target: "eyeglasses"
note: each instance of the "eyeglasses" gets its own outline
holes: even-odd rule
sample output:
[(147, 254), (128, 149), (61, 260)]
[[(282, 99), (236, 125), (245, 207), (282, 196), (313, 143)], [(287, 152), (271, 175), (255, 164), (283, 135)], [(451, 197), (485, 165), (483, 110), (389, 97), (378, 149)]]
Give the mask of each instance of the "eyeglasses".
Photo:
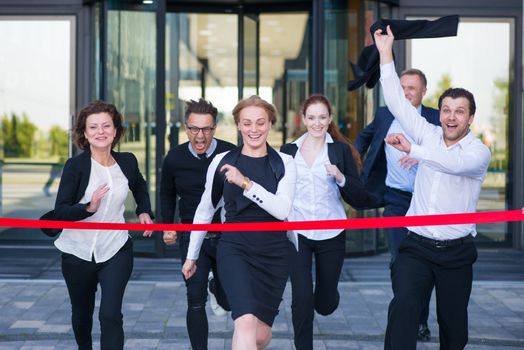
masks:
[(215, 127), (207, 127), (201, 128), (193, 126), (190, 126), (186, 124), (186, 128), (191, 134), (196, 135), (197, 135), (201, 130), (204, 135), (208, 135), (211, 134), (212, 131), (215, 130)]

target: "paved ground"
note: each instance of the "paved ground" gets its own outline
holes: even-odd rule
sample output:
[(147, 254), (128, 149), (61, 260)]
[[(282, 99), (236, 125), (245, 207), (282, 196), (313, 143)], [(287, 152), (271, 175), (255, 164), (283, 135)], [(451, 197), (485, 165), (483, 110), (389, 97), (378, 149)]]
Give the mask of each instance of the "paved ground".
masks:
[[(62, 280), (59, 267), (59, 254), (50, 246), (19, 247), (2, 244), (0, 248), (0, 350), (29, 349), (75, 349), (70, 322), (70, 308), (66, 288)], [(124, 316), (126, 335), (125, 349), (190, 349), (185, 327), (185, 289), (181, 281), (179, 259), (159, 259), (135, 258), (135, 269), (124, 299)], [(508, 249), (479, 249), (479, 261), (475, 265), (475, 279), (469, 311), (470, 319), (470, 343), (467, 349), (524, 349), (524, 258), (524, 253)], [(335, 313), (328, 317), (317, 316), (315, 320), (315, 349), (381, 349), (386, 322), (387, 306), (391, 298), (391, 291), (387, 267), (388, 253), (375, 256), (347, 259), (344, 266), (340, 285), (341, 305)], [(290, 310), (290, 291), (288, 286), (281, 309), (274, 326), (274, 339), (268, 349), (293, 350)], [(210, 317), (210, 349), (229, 349), (232, 325), (230, 316), (216, 317), (208, 310)], [(430, 327), (434, 336), (432, 342), (419, 344), (419, 349), (438, 349), (434, 297), (431, 306)], [(99, 339), (99, 327), (95, 321), (94, 338)]]
[[(40, 280), (25, 281), (21, 280), (1, 280), (0, 285), (0, 304), (2, 315), (0, 322), (0, 349), (74, 349), (75, 345), (69, 321), (69, 304), (66, 288), (62, 281)], [(132, 281), (126, 292), (124, 307), (126, 339), (125, 349), (190, 349), (186, 334), (184, 317), (185, 303), (185, 290), (181, 282), (150, 282)], [(315, 349), (380, 349), (386, 324), (387, 305), (391, 297), (390, 285), (386, 283), (344, 282), (339, 286), (342, 295), (340, 308), (330, 317), (317, 316), (315, 322)], [(470, 317), (470, 349), (515, 349), (524, 347), (524, 282), (475, 282), (469, 309)], [(269, 349), (291, 349), (290, 291), (288, 286), (281, 311), (274, 325), (274, 339)], [(233, 324), (228, 316), (216, 317), (209, 311), (211, 336), (210, 349), (230, 349), (229, 341)], [(431, 308), (430, 328), (436, 336), (437, 330), (433, 302)], [(439, 349), (435, 337), (433, 342), (420, 344), (419, 349)], [(95, 322), (94, 334), (98, 340), (99, 328)]]
[[(60, 271), (60, 256), (49, 240), (37, 231), (0, 228), (0, 350), (75, 349), (70, 322), (70, 305)], [(185, 327), (185, 289), (181, 281), (179, 259), (158, 259), (136, 258), (134, 272), (124, 299), (124, 318), (126, 334), (125, 349), (166, 349), (185, 350), (190, 349)], [(478, 262), (474, 265), (475, 281), (470, 304), (470, 342), (467, 349), (506, 349), (524, 349), (524, 253), (508, 249), (480, 249)], [(386, 322), (387, 306), (391, 298), (388, 264), (389, 254), (383, 254), (370, 257), (352, 258), (345, 261), (340, 283), (341, 305), (335, 313), (327, 317), (317, 316), (315, 320), (315, 349), (381, 349)], [(3, 195), (3, 217), (37, 218), (54, 204), (54, 197), (45, 197), (41, 191), (50, 169), (44, 168), (35, 176), (35, 169), (24, 168), (10, 174), (10, 179), (4, 172)], [(274, 325), (274, 339), (268, 348), (275, 350), (293, 350), (290, 310), (290, 288), (285, 293), (281, 311)], [(208, 310), (210, 317), (210, 349), (229, 349), (232, 326), (230, 316), (216, 317)], [(438, 349), (438, 329), (435, 317), (434, 297), (431, 306), (430, 325), (433, 335), (432, 342), (419, 344), (419, 349)], [(493, 208), (494, 202), (500, 202), (500, 197), (484, 190), (480, 205), (482, 209)], [(488, 231), (496, 233), (501, 231), (500, 226), (492, 225)], [(99, 340), (99, 327), (95, 321), (95, 341)], [(33, 245), (27, 246), (27, 239), (33, 240)], [(55, 194), (57, 182), (51, 190)]]

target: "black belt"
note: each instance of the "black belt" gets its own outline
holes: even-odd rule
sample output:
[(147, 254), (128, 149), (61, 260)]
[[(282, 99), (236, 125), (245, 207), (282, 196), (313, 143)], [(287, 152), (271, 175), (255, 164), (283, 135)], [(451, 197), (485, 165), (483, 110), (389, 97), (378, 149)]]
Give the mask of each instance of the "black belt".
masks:
[(221, 232), (209, 232), (209, 230), (206, 234), (205, 239), (209, 239), (220, 238), (221, 234)]
[(412, 197), (412, 192), (405, 191), (395, 188), (387, 186), (386, 185), (386, 190), (388, 190), (399, 194), (404, 196), (411, 197)]
[(442, 248), (461, 245), (468, 243), (472, 243), (474, 240), (473, 236), (470, 234), (464, 237), (455, 239), (447, 240), (437, 240), (425, 237), (417, 234), (411, 231), (408, 231), (408, 237), (412, 238), (422, 243), (438, 248)]

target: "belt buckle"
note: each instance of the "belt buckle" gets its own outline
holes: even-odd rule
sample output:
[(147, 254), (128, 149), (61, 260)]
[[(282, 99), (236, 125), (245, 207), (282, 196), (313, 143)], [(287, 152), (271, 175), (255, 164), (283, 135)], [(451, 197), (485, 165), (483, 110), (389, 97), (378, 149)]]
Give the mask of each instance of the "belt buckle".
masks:
[(443, 248), (447, 247), (447, 243), (446, 241), (436, 240), (435, 243), (435, 247), (438, 248)]

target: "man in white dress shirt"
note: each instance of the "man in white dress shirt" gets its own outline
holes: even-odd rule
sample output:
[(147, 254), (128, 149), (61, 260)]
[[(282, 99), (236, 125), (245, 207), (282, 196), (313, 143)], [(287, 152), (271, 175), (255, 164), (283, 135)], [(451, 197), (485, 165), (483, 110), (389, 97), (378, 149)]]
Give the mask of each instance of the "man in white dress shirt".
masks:
[[(414, 107), (406, 100), (394, 67), (392, 49), (394, 38), (389, 26), (385, 35), (380, 29), (374, 33), (376, 45), (380, 55), (381, 82), (387, 107), (413, 142), (409, 141), (403, 134), (388, 134), (386, 142), (419, 162), (413, 197), (407, 215), (420, 215), (475, 212), (481, 188), (491, 157), (489, 149), (469, 131), (474, 118), (475, 104), (473, 95), (465, 89), (455, 88), (446, 90), (439, 99), (439, 105), (441, 126), (432, 125), (419, 115)], [(473, 238), (476, 234), (475, 224), (409, 227), (410, 233), (400, 246), (398, 255), (392, 267), (392, 285), (394, 293), (389, 309), (384, 349), (416, 350), (418, 318), (431, 289), (435, 284), (439, 329), (440, 349), (452, 350), (465, 348), (468, 340), (468, 319), (467, 310), (472, 284), (472, 266), (477, 256)]]

